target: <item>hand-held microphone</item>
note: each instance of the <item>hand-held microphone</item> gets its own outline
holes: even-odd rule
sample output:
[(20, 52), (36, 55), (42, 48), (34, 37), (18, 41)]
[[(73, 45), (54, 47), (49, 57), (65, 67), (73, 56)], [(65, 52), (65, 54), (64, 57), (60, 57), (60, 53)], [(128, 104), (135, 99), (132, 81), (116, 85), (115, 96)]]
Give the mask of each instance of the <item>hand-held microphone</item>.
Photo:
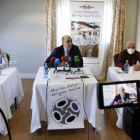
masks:
[(54, 64), (55, 66), (55, 72), (57, 70), (57, 66), (61, 65), (60, 64), (60, 59), (59, 58), (55, 58)]
[(55, 57), (53, 57), (50, 59), (50, 63), (48, 65), (49, 69), (51, 66), (51, 64), (53, 64), (55, 60)]
[(63, 71), (65, 71), (65, 62), (67, 61), (67, 57), (66, 56), (62, 56), (61, 59), (61, 60), (63, 63)]
[(67, 61), (69, 65), (69, 70), (71, 70), (71, 58), (72, 57), (68, 56)]
[(74, 62), (77, 63), (77, 67), (78, 69), (77, 70), (79, 71), (79, 64), (80, 60), (79, 56), (75, 56), (74, 58)]

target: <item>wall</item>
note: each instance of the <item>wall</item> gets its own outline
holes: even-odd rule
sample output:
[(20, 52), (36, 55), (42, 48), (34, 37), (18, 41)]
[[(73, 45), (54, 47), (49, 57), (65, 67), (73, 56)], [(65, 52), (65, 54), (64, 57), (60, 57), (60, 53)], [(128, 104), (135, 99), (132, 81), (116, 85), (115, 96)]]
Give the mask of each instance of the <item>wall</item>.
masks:
[(140, 0), (138, 0), (138, 8), (137, 12), (138, 10), (137, 21), (137, 33), (136, 40), (137, 50), (140, 51)]
[(126, 42), (130, 41), (131, 40), (136, 42), (136, 29), (137, 15), (137, 0), (126, 0)]
[(19, 72), (22, 76), (23, 77), (34, 77), (37, 72), (39, 67), (44, 65), (43, 64), (45, 56), (45, 0), (1, 0), (0, 3), (0, 46), (2, 50), (10, 54), (11, 58), (11, 61), (18, 61), (18, 65), (9, 65), (12, 66), (17, 67)]

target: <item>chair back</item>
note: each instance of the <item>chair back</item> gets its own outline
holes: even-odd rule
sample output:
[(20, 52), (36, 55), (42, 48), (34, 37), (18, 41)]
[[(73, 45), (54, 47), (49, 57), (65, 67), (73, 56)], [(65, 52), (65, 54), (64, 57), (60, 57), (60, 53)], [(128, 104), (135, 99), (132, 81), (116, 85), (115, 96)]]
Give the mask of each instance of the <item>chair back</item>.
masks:
[(114, 60), (114, 64), (116, 67), (116, 63), (120, 53), (121, 52), (114, 54), (114, 58), (113, 56)]
[(7, 52), (6, 54), (8, 61), (8, 66), (9, 68), (10, 56)]
[(94, 44), (94, 46), (91, 53), (91, 57), (98, 57), (99, 47), (97, 43), (95, 46)]

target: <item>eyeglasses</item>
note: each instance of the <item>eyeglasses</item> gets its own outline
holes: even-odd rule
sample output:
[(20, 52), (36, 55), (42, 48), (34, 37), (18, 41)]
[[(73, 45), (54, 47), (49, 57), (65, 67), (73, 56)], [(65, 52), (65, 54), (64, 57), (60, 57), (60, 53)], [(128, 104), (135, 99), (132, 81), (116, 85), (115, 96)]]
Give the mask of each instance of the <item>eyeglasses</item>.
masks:
[(126, 48), (131, 49), (135, 49), (135, 47), (131, 47), (129, 46)]
[(125, 91), (125, 89), (120, 90), (123, 91)]
[(66, 43), (69, 44), (67, 43), (72, 43), (72, 40), (67, 40)]

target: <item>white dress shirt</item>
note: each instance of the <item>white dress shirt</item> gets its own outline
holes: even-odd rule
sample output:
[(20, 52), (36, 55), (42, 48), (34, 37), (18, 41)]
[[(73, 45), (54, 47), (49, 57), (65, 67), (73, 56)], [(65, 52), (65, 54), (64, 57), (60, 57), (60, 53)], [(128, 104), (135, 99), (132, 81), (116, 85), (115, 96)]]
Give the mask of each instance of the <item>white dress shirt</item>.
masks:
[(120, 93), (122, 103), (125, 103), (125, 96), (122, 96)]
[(68, 51), (69, 51), (71, 50), (67, 50), (63, 45), (64, 51), (64, 55), (67, 56)]

